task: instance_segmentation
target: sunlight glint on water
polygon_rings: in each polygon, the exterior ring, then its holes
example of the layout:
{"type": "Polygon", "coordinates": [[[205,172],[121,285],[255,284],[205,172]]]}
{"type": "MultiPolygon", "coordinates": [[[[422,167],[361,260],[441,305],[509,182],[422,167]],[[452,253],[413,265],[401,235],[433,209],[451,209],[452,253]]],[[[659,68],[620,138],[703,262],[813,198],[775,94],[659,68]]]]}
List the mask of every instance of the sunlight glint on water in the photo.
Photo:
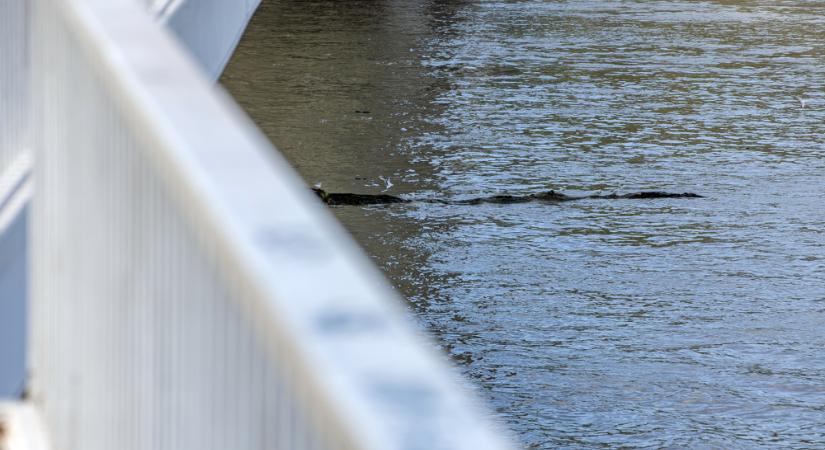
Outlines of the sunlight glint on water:
{"type": "Polygon", "coordinates": [[[557,188],[573,194],[651,189],[700,192],[706,199],[469,206],[399,205],[388,208],[337,208],[335,213],[406,296],[421,325],[433,333],[524,443],[539,448],[621,446],[660,448],[808,448],[825,444],[825,247],[822,242],[825,219],[825,3],[780,1],[702,2],[596,1],[410,2],[402,1],[265,2],[222,81],[311,184],[322,180],[327,190],[378,193],[385,187],[379,177],[390,177],[395,185],[390,192],[451,197],[557,188]]]}

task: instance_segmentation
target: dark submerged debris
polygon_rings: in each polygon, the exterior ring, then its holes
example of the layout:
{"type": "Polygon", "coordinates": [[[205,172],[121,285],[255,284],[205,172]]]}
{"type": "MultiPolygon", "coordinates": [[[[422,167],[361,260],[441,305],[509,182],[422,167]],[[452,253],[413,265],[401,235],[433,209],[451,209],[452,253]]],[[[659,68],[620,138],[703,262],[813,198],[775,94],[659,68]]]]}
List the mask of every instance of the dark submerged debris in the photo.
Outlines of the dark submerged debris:
{"type": "Polygon", "coordinates": [[[330,193],[318,188],[311,189],[328,205],[334,206],[347,205],[371,205],[382,204],[407,203],[411,201],[400,197],[389,195],[380,194],[376,195],[347,193],[330,193]]]}
{"type": "Polygon", "coordinates": [[[419,199],[405,198],[391,195],[379,194],[331,193],[319,188],[312,189],[325,204],[332,206],[352,205],[357,206],[419,202],[426,203],[435,203],[453,205],[473,205],[485,203],[496,204],[512,204],[532,202],[550,202],[554,203],[590,199],[649,199],[672,198],[702,198],[701,195],[689,192],[675,193],[660,191],[643,191],[624,194],[613,193],[605,195],[572,196],[552,190],[520,196],[510,195],[498,195],[460,200],[455,200],[424,198],[419,199]]]}
{"type": "Polygon", "coordinates": [[[613,194],[601,196],[597,195],[587,196],[582,198],[605,199],[647,199],[670,198],[704,198],[701,195],[689,192],[679,193],[673,193],[661,191],[642,191],[640,192],[630,193],[621,195],[613,194]]]}

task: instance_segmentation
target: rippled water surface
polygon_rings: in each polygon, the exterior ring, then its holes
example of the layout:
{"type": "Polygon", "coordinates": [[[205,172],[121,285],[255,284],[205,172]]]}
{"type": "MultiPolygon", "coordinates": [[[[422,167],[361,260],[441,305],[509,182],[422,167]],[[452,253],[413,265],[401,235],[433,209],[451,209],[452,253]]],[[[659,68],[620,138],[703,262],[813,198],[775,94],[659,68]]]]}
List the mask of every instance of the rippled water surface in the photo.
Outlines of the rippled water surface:
{"type": "Polygon", "coordinates": [[[652,189],[701,192],[703,199],[584,201],[564,204],[462,205],[409,204],[386,207],[340,207],[333,211],[407,298],[417,320],[437,338],[523,443],[532,447],[825,448],[825,44],[825,3],[812,1],[488,1],[264,1],[222,81],[306,179],[333,191],[380,193],[391,179],[389,193],[452,197],[552,189],[581,194],[652,189]]]}

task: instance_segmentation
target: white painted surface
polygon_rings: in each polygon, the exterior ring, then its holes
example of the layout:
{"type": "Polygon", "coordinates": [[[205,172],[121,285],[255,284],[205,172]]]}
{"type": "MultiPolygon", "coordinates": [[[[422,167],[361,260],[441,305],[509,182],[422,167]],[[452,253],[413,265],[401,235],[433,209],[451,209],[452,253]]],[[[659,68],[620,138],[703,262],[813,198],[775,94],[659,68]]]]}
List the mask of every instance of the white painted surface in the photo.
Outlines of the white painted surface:
{"type": "Polygon", "coordinates": [[[28,127],[27,112],[27,58],[26,47],[27,43],[26,22],[27,3],[19,0],[5,0],[0,3],[0,69],[0,175],[26,146],[26,139],[28,127]]]}
{"type": "MultiPolygon", "coordinates": [[[[25,321],[27,241],[26,217],[20,215],[27,209],[9,206],[10,195],[16,192],[0,186],[0,216],[5,217],[6,223],[0,223],[0,362],[0,398],[15,396],[24,383],[25,363],[21,350],[25,344],[25,321]]],[[[167,26],[189,50],[213,80],[217,79],[231,55],[260,0],[144,0],[151,14],[167,26]]],[[[26,32],[28,2],[15,0],[0,1],[0,178],[21,175],[8,167],[28,148],[29,113],[28,108],[28,36],[26,32]]]]}
{"type": "Polygon", "coordinates": [[[48,439],[38,412],[31,404],[20,402],[0,402],[0,450],[50,450],[48,439]]]}
{"type": "Polygon", "coordinates": [[[31,215],[31,397],[43,417],[55,449],[111,450],[148,449],[492,449],[509,447],[428,342],[414,332],[400,301],[368,260],[283,160],[221,90],[216,89],[166,31],[141,13],[133,0],[35,0],[31,3],[35,186],[31,215]]]}
{"type": "Polygon", "coordinates": [[[170,29],[201,65],[212,80],[217,80],[242,36],[246,26],[261,0],[146,0],[148,4],[149,11],[170,29]]]}

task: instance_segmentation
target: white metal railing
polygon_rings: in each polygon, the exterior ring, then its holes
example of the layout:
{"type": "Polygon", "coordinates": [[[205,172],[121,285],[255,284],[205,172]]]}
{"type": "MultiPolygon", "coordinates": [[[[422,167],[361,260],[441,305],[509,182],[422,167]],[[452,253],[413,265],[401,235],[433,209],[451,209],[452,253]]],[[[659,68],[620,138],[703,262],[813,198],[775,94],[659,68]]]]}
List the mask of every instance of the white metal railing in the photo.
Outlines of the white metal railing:
{"type": "Polygon", "coordinates": [[[13,402],[0,402],[0,449],[5,450],[49,450],[49,445],[38,414],[31,404],[13,402]]]}
{"type": "Polygon", "coordinates": [[[208,76],[213,80],[218,79],[240,39],[246,26],[261,0],[141,0],[147,4],[148,11],[169,29],[197,60],[208,76]]]}
{"type": "Polygon", "coordinates": [[[12,162],[25,147],[25,139],[28,127],[26,112],[27,73],[26,68],[26,3],[21,1],[2,1],[0,5],[0,54],[3,58],[0,68],[0,174],[12,162]]]}
{"type": "Polygon", "coordinates": [[[214,87],[165,30],[151,20],[134,0],[5,0],[28,7],[31,101],[34,191],[30,221],[30,398],[42,418],[54,449],[110,450],[149,449],[464,449],[507,448],[507,442],[471,400],[445,363],[406,320],[400,301],[368,261],[279,156],[223,92],[214,87]]]}

